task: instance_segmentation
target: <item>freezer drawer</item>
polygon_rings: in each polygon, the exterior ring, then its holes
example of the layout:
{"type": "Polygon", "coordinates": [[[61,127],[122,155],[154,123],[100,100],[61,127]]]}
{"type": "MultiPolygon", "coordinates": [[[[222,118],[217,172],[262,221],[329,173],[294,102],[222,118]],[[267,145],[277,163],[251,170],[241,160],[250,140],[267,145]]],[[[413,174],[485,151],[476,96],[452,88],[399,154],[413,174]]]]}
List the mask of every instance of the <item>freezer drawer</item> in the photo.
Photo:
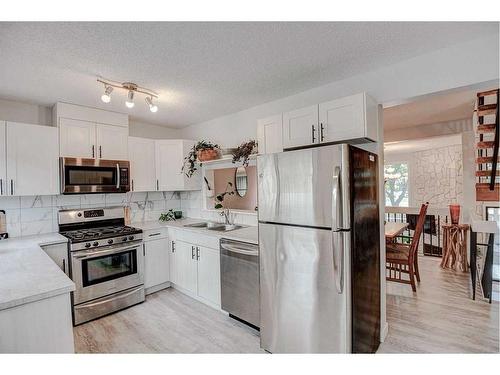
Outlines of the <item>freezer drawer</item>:
{"type": "Polygon", "coordinates": [[[341,353],[350,352],[350,314],[349,301],[350,285],[348,271],[349,256],[344,256],[345,265],[336,269],[344,273],[345,282],[341,292],[337,289],[332,234],[329,230],[259,223],[260,264],[261,324],[261,347],[273,353],[341,353]]]}
{"type": "Polygon", "coordinates": [[[221,239],[220,244],[221,270],[221,305],[222,309],[230,314],[251,324],[256,327],[260,327],[259,274],[259,246],[232,240],[221,239]]]}

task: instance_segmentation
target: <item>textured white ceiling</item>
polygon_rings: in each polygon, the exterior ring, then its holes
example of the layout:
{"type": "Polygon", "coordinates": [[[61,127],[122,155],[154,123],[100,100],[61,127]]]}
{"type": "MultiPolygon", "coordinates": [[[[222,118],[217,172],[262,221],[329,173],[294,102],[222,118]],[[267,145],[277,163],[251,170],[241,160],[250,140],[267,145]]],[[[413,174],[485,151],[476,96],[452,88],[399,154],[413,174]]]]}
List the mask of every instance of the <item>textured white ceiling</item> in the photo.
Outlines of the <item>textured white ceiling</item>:
{"type": "Polygon", "coordinates": [[[498,23],[339,23],[137,23],[0,23],[0,97],[48,105],[62,101],[126,112],[138,120],[173,127],[182,127],[234,112],[434,50],[489,34],[498,32],[498,23]],[[125,93],[115,94],[111,103],[107,106],[99,100],[103,88],[94,81],[97,75],[120,81],[131,81],[161,93],[159,111],[155,114],[150,113],[142,98],[131,111],[124,106],[125,93]]]}

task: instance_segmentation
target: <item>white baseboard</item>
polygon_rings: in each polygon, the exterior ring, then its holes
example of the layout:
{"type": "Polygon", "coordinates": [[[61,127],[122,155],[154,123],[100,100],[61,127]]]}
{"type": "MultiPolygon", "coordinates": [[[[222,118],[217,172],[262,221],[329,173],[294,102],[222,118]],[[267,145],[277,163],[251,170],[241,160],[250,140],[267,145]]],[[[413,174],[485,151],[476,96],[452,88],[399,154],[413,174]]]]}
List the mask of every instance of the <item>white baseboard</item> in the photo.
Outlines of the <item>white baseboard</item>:
{"type": "Polygon", "coordinates": [[[148,295],[167,288],[172,286],[171,282],[166,282],[161,284],[145,289],[145,294],[148,295]]]}

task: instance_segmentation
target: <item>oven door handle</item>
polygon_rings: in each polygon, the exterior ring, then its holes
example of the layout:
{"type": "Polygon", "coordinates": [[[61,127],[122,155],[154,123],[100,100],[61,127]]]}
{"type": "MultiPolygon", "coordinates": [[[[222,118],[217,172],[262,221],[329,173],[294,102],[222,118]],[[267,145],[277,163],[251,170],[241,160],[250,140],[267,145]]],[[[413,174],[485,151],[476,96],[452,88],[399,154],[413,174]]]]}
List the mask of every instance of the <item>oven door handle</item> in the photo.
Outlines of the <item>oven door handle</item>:
{"type": "Polygon", "coordinates": [[[86,252],[82,254],[72,254],[72,257],[78,259],[91,258],[109,254],[117,253],[129,250],[140,247],[141,243],[137,243],[133,246],[123,247],[118,247],[118,246],[111,249],[102,250],[98,251],[94,251],[86,252]]]}
{"type": "Polygon", "coordinates": [[[116,189],[119,189],[120,187],[120,178],[121,180],[120,173],[120,167],[118,163],[116,163],[117,176],[117,180],[116,189]]]}

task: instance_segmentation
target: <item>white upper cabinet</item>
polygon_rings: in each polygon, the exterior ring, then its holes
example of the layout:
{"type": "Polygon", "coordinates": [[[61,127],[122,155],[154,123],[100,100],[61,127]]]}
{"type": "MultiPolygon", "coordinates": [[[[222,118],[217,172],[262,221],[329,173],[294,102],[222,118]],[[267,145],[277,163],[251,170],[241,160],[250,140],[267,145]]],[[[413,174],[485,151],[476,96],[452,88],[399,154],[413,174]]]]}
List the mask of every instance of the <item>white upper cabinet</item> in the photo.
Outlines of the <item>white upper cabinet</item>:
{"type": "Polygon", "coordinates": [[[259,143],[259,154],[267,153],[280,152],[284,149],[335,142],[359,143],[361,142],[378,141],[378,105],[375,100],[365,93],[361,93],[284,113],[282,117],[282,144],[278,141],[280,137],[278,124],[281,120],[281,115],[258,120],[257,129],[257,135],[259,143]]]}
{"type": "Polygon", "coordinates": [[[60,150],[60,156],[67,157],[104,159],[113,160],[128,160],[128,115],[124,114],[70,104],[64,103],[57,103],[54,107],[53,112],[54,124],[59,128],[60,150]]]}
{"type": "Polygon", "coordinates": [[[5,127],[6,141],[6,146],[1,146],[6,148],[6,184],[2,183],[2,188],[4,195],[53,195],[59,193],[58,144],[58,133],[57,128],[53,127],[19,123],[7,122],[5,127]]]}
{"type": "Polygon", "coordinates": [[[128,151],[128,128],[117,126],[101,124],[96,124],[96,135],[97,157],[101,159],[114,160],[129,160],[128,151]]]}
{"type": "Polygon", "coordinates": [[[319,141],[318,112],[318,106],[316,105],[311,106],[283,113],[283,148],[291,148],[303,146],[320,142],[319,141]]]}
{"type": "Polygon", "coordinates": [[[156,168],[157,190],[164,191],[197,190],[201,190],[201,185],[200,172],[196,173],[190,178],[186,176],[182,169],[185,158],[196,141],[184,140],[156,140],[156,168]]]}
{"type": "Polygon", "coordinates": [[[258,148],[259,154],[265,154],[281,152],[283,151],[283,137],[282,132],[283,118],[282,114],[269,117],[258,120],[257,135],[258,144],[258,148]]]}
{"type": "Polygon", "coordinates": [[[86,158],[96,158],[96,149],[95,145],[96,131],[95,123],[85,121],[61,118],[59,124],[60,150],[60,155],[65,157],[86,158]]]}
{"type": "Polygon", "coordinates": [[[364,93],[354,95],[342,98],[319,104],[320,142],[334,142],[364,139],[376,141],[378,132],[377,125],[377,104],[368,96],[364,93]]]}
{"type": "Polygon", "coordinates": [[[128,137],[128,150],[130,163],[131,179],[131,191],[156,191],[155,146],[155,140],[135,137],[128,137]]]}
{"type": "Polygon", "coordinates": [[[0,121],[0,195],[8,195],[7,186],[6,179],[7,181],[7,175],[6,168],[7,164],[6,157],[6,126],[5,121],[0,121]]]}

